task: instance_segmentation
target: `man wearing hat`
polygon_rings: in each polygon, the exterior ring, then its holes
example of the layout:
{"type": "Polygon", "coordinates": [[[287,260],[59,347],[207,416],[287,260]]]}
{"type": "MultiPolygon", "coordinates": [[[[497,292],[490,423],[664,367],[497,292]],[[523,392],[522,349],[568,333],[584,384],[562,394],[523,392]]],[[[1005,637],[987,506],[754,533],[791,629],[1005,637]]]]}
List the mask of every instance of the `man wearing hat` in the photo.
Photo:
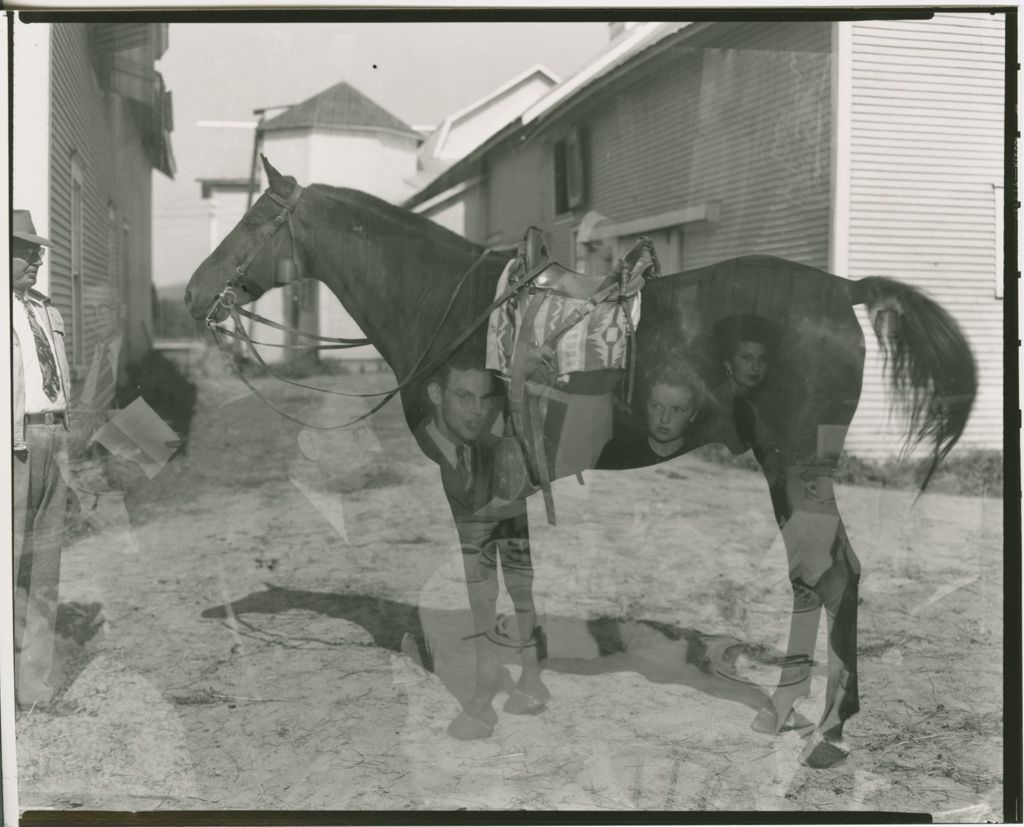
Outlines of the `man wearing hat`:
{"type": "Polygon", "coordinates": [[[46,295],[33,290],[44,247],[52,246],[50,241],[36,234],[29,210],[14,210],[11,237],[13,420],[13,459],[15,618],[15,690],[19,709],[50,701],[54,690],[49,678],[53,664],[61,550],[63,541],[66,491],[69,380],[70,376],[65,352],[63,319],[46,295]]]}

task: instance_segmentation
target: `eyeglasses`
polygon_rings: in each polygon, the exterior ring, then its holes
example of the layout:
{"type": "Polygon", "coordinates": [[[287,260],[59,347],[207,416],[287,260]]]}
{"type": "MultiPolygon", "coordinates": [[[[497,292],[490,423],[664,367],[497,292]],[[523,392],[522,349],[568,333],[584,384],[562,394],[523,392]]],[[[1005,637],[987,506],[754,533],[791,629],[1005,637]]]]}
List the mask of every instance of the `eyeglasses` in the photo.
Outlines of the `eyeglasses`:
{"type": "Polygon", "coordinates": [[[45,251],[41,246],[30,245],[28,246],[16,246],[12,247],[12,255],[28,263],[42,262],[45,251]]]}

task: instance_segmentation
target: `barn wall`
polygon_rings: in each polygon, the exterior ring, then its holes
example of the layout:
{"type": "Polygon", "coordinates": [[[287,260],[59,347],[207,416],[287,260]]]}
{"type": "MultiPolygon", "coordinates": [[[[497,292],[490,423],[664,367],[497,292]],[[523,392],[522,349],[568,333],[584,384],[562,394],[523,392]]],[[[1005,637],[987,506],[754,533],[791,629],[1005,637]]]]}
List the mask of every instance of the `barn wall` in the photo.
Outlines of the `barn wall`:
{"type": "Polygon", "coordinates": [[[51,34],[52,68],[50,82],[50,237],[53,242],[49,294],[69,325],[68,350],[77,380],[83,381],[99,348],[106,348],[119,334],[126,336],[121,361],[139,358],[149,349],[152,332],[151,259],[151,167],[144,150],[141,133],[125,99],[100,87],[93,62],[89,24],[53,24],[51,34]],[[82,282],[81,318],[73,312],[71,277],[71,202],[73,165],[81,170],[83,203],[82,282]]]}
{"type": "MultiPolygon", "coordinates": [[[[1003,432],[1003,302],[998,297],[995,191],[1003,183],[1004,15],[972,14],[937,14],[933,20],[859,22],[850,24],[849,126],[849,216],[846,274],[853,278],[886,274],[919,287],[953,314],[966,333],[978,360],[980,393],[961,446],[1001,449],[1003,432]]],[[[902,417],[888,418],[890,400],[881,382],[882,363],[872,336],[861,404],[847,446],[860,455],[885,455],[898,451],[902,417]]]]}
{"type": "Polygon", "coordinates": [[[829,204],[830,114],[830,31],[827,24],[793,23],[747,27],[703,48],[688,48],[684,42],[593,95],[584,107],[571,110],[521,147],[496,151],[487,158],[491,236],[511,240],[531,223],[546,229],[554,256],[572,261],[572,233],[587,210],[596,210],[613,223],[635,220],[710,202],[721,204],[720,219],[715,224],[701,223],[686,226],[679,266],[694,267],[749,252],[771,253],[818,266],[827,265],[829,204]],[[574,126],[582,129],[586,160],[586,200],[581,207],[558,217],[554,212],[554,144],[574,126]]]}

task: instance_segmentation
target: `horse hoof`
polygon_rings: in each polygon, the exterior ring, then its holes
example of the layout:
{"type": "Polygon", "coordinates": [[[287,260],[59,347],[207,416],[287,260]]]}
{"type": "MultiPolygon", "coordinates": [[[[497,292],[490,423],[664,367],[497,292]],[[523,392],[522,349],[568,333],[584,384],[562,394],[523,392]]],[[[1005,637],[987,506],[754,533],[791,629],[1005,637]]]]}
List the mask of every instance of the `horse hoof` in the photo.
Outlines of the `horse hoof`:
{"type": "Polygon", "coordinates": [[[808,739],[798,759],[800,764],[815,769],[830,768],[842,762],[848,757],[850,750],[848,745],[841,738],[837,740],[829,740],[823,737],[817,730],[808,739]]]}
{"type": "Polygon", "coordinates": [[[489,723],[481,720],[464,711],[448,725],[447,732],[451,737],[465,741],[487,739],[493,734],[495,723],[489,723]]]}
{"type": "Polygon", "coordinates": [[[777,735],[783,732],[794,731],[798,732],[812,728],[813,724],[794,709],[790,710],[781,726],[779,724],[776,710],[771,701],[767,701],[757,713],[751,724],[751,729],[761,734],[777,735]]]}
{"type": "Polygon", "coordinates": [[[751,724],[751,729],[758,733],[774,735],[780,731],[776,711],[771,701],[767,701],[757,713],[751,724]]]}
{"type": "Polygon", "coordinates": [[[550,694],[545,690],[543,695],[528,692],[513,686],[509,691],[509,695],[503,707],[505,712],[518,715],[532,715],[540,713],[546,707],[550,694]]]}

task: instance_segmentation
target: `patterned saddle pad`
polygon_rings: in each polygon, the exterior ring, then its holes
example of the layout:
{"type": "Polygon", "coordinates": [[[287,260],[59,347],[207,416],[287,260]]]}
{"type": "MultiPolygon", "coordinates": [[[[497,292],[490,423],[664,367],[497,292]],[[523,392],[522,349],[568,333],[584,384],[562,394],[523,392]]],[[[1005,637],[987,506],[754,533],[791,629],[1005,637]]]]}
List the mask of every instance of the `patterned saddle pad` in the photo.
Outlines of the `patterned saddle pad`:
{"type": "MultiPolygon", "coordinates": [[[[640,319],[640,292],[636,292],[620,301],[601,301],[557,339],[554,355],[554,375],[563,383],[573,373],[626,368],[628,335],[631,324],[634,330],[640,319]]],[[[545,343],[576,313],[584,313],[590,300],[573,296],[559,290],[557,284],[549,288],[535,287],[543,301],[533,318],[531,331],[523,331],[524,313],[531,299],[528,286],[492,312],[488,326],[486,367],[507,378],[511,376],[513,355],[518,335],[532,335],[532,341],[537,344],[545,343]]],[[[509,262],[499,279],[496,295],[500,295],[527,275],[524,257],[518,256],[509,262]]],[[[594,278],[595,292],[602,279],[594,278]]]]}

